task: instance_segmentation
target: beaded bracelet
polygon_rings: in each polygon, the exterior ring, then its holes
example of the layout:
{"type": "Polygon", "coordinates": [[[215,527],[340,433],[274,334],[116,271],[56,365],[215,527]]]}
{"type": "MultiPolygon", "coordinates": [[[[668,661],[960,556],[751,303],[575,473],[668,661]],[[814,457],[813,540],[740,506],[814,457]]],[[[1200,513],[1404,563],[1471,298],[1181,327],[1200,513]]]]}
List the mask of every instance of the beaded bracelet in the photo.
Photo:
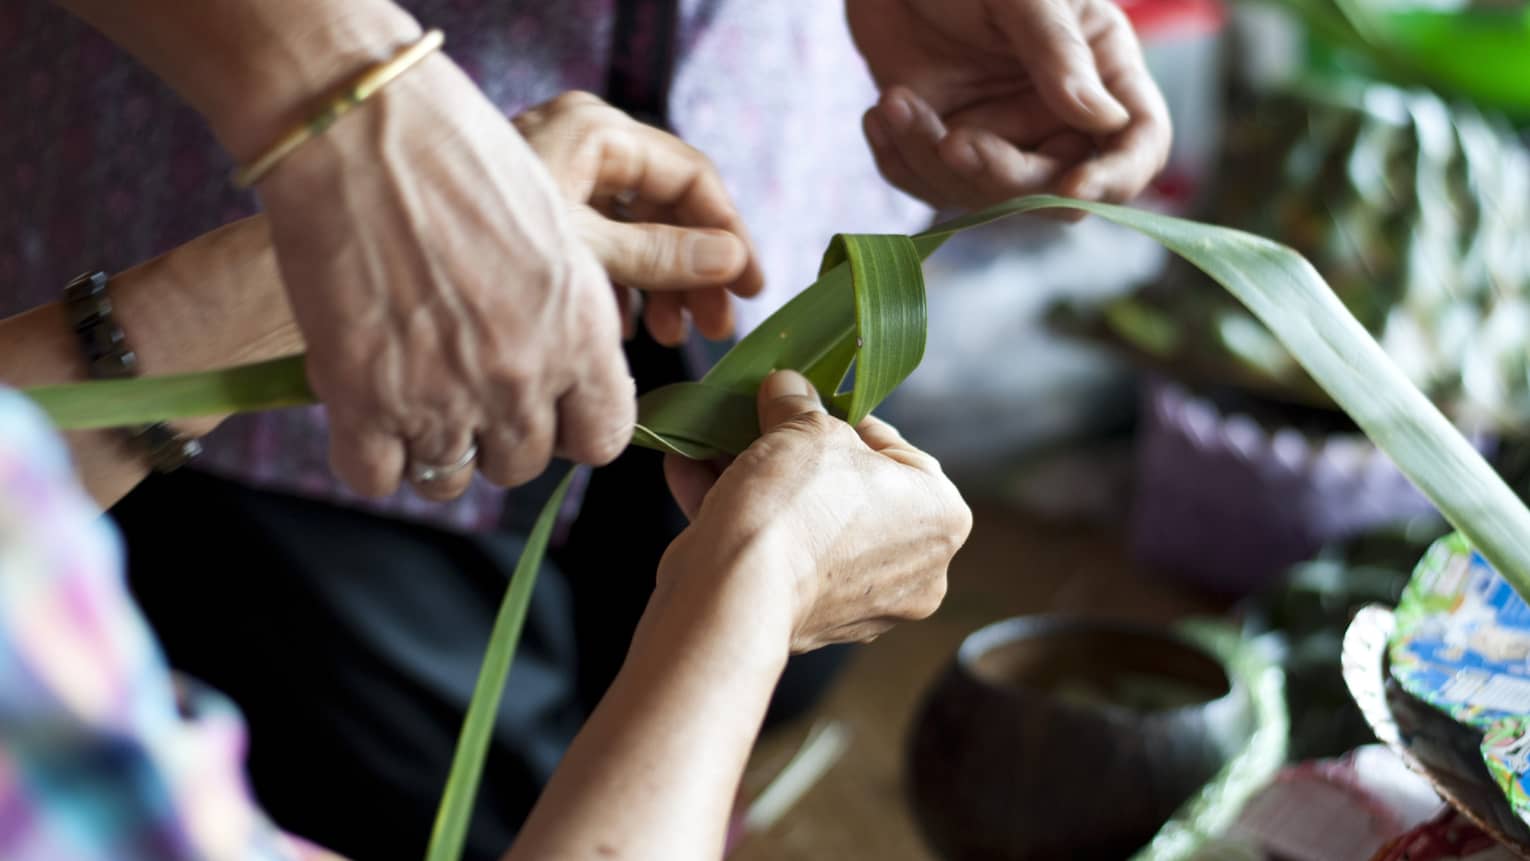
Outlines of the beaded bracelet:
{"type": "MultiPolygon", "coordinates": [[[[65,303],[71,326],[76,334],[86,361],[89,376],[94,379],[121,379],[137,376],[137,356],[127,343],[125,333],[116,322],[112,303],[107,291],[108,278],[102,271],[77,276],[65,287],[65,303]]],[[[151,467],[158,472],[171,472],[201,454],[202,447],[196,439],[178,433],[163,422],[127,430],[132,442],[144,451],[151,467]]]]}
{"type": "Polygon", "coordinates": [[[433,29],[394,57],[373,67],[332,98],[322,110],[310,119],[288,132],[264,153],[247,165],[236,169],[232,175],[232,183],[239,188],[249,188],[265,177],[281,161],[307,142],[323,133],[340,118],[444,45],[444,34],[438,29],[433,29]]]}

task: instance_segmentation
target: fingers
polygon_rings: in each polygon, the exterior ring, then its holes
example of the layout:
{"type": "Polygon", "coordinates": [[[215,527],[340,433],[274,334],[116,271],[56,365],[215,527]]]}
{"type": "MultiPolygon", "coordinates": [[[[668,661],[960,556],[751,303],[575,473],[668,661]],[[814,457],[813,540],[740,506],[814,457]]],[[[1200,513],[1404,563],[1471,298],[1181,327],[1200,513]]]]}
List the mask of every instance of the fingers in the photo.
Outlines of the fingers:
{"type": "MultiPolygon", "coordinates": [[[[989,4],[994,22],[1025,75],[962,105],[945,105],[939,113],[906,87],[890,87],[864,118],[865,133],[882,172],[895,186],[936,206],[978,208],[1013,196],[1049,191],[1095,200],[1122,202],[1141,192],[1165,163],[1171,136],[1167,108],[1143,61],[1139,43],[1120,8],[1104,0],[994,0],[989,4]]],[[[1070,213],[1057,216],[1074,221],[1083,215],[1070,213]]]]}
{"type": "MultiPolygon", "coordinates": [[[[588,301],[582,304],[578,326],[585,331],[584,350],[576,359],[579,372],[572,387],[558,398],[556,407],[557,423],[556,452],[578,463],[602,465],[615,459],[630,441],[636,417],[636,384],[628,368],[619,340],[619,323],[615,302],[588,301]]],[[[592,271],[587,277],[604,280],[598,272],[592,271]]],[[[598,297],[603,286],[588,295],[598,297]]],[[[594,271],[596,265],[591,258],[588,266],[594,271]]]]}
{"type": "Polygon", "coordinates": [[[950,131],[925,101],[903,87],[892,87],[864,118],[866,133],[883,175],[899,188],[938,207],[978,208],[1015,196],[1043,191],[1053,186],[1077,161],[1093,152],[1093,142],[1084,135],[1073,133],[1047,114],[1028,119],[1023,105],[1011,112],[1011,96],[967,108],[954,116],[950,131]],[[1027,152],[1003,135],[1004,130],[1036,145],[1035,149],[1027,152]],[[962,126],[955,127],[956,117],[961,117],[962,126]]]}
{"type": "Polygon", "coordinates": [[[1130,111],[1132,119],[1126,127],[1103,140],[1098,155],[1071,171],[1057,188],[1060,193],[1085,199],[1124,202],[1139,194],[1167,162],[1172,142],[1172,128],[1166,103],[1148,71],[1139,44],[1117,9],[1112,7],[1097,13],[1107,21],[1095,43],[1108,84],[1130,111]]]}
{"type": "Polygon", "coordinates": [[[613,284],[613,288],[617,300],[618,310],[621,321],[621,332],[624,342],[636,336],[637,326],[641,316],[643,305],[642,292],[619,284],[613,284]]]}
{"type": "Polygon", "coordinates": [[[732,234],[747,248],[746,263],[735,275],[728,288],[742,297],[756,295],[763,286],[763,274],[741,218],[712,162],[701,153],[668,133],[636,121],[588,93],[569,93],[517,117],[515,124],[557,178],[567,194],[580,203],[597,202],[619,196],[643,202],[647,209],[671,212],[674,222],[682,226],[718,228],[732,234]]]}
{"type": "Polygon", "coordinates": [[[717,464],[711,461],[696,461],[671,453],[664,458],[663,466],[666,482],[674,499],[688,520],[694,520],[707,493],[716,482],[722,471],[717,464]]]}
{"type": "Polygon", "coordinates": [[[807,379],[795,371],[783,370],[774,372],[764,380],[758,393],[757,410],[761,433],[766,435],[778,427],[802,416],[827,413],[816,390],[807,379]]]}
{"type": "Polygon", "coordinates": [[[355,491],[365,496],[378,497],[390,495],[397,489],[405,467],[405,454],[402,442],[397,436],[370,428],[365,421],[350,421],[332,410],[330,414],[330,463],[335,474],[355,491]]]}
{"type": "Polygon", "coordinates": [[[970,165],[975,193],[964,205],[970,208],[977,208],[1016,196],[1044,191],[1081,157],[1093,151],[1093,145],[1086,140],[1083,147],[1062,148],[1055,145],[1029,152],[988,131],[964,128],[955,130],[941,145],[942,156],[949,160],[966,159],[970,165]]]}
{"type": "Polygon", "coordinates": [[[678,293],[656,293],[646,298],[643,309],[643,321],[652,338],[661,345],[669,347],[679,347],[685,342],[689,329],[685,312],[685,295],[678,293]]]}
{"type": "Polygon", "coordinates": [[[552,458],[556,436],[561,428],[554,423],[554,411],[551,405],[527,401],[513,419],[501,421],[478,435],[479,443],[478,462],[480,470],[489,481],[501,487],[515,487],[529,482],[541,473],[552,458]]]}
{"type": "Polygon", "coordinates": [[[880,169],[886,178],[899,188],[937,207],[951,207],[968,187],[968,178],[941,160],[936,148],[946,133],[945,126],[923,99],[904,87],[891,87],[884,93],[878,103],[864,118],[865,131],[880,169]]]}
{"type": "Polygon", "coordinates": [[[749,262],[750,250],[737,236],[721,229],[696,229],[660,224],[627,224],[608,220],[588,208],[580,209],[576,227],[612,280],[627,286],[647,290],[670,290],[717,286],[729,283],[741,274],[749,262]]]}
{"type": "Polygon", "coordinates": [[[994,23],[1012,47],[1016,58],[1029,73],[1039,93],[1059,118],[1075,129],[1095,134],[1108,134],[1123,128],[1131,118],[1128,110],[1106,88],[1096,67],[1095,55],[1081,28],[1078,14],[1066,0],[999,0],[989,4],[994,23]]]}
{"type": "Polygon", "coordinates": [[[692,319],[703,337],[712,340],[721,340],[727,337],[733,332],[734,326],[732,304],[726,292],[720,289],[702,289],[687,292],[685,302],[692,319]]]}
{"type": "Polygon", "coordinates": [[[462,495],[470,487],[475,469],[475,444],[470,425],[454,421],[412,439],[405,446],[407,456],[406,476],[418,494],[433,501],[449,501],[462,495]]]}

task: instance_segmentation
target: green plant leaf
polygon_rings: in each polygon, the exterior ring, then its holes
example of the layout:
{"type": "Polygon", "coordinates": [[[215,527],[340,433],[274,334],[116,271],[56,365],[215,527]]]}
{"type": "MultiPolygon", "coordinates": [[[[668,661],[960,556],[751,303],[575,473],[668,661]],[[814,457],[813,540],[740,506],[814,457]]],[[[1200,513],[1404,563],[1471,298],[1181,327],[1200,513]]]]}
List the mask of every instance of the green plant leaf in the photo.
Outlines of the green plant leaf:
{"type": "Polygon", "coordinates": [[[578,468],[564,476],[539,514],[517,564],[493,626],[487,648],[459,737],[427,849],[427,861],[455,861],[461,856],[502,697],[536,581],[553,528],[578,468]]]}
{"type": "Polygon", "coordinates": [[[1304,258],[1285,246],[1248,233],[1123,207],[1035,195],[1010,201],[931,229],[923,236],[943,236],[1018,213],[1057,207],[1080,209],[1148,235],[1210,276],[1244,304],[1280,341],[1306,371],[1522,595],[1530,596],[1530,512],[1464,437],[1398,369],[1304,258]]]}
{"type": "Polygon", "coordinates": [[[269,410],[315,403],[316,399],[307,383],[303,356],[293,356],[260,363],[202,372],[156,377],[74,383],[30,388],[23,392],[48,414],[51,421],[60,429],[84,429],[143,425],[156,422],[205,416],[269,410]]]}
{"type": "Polygon", "coordinates": [[[697,459],[741,452],[759,435],[754,396],[764,377],[777,368],[799,369],[814,385],[833,412],[855,424],[865,417],[917,367],[923,356],[927,326],[921,255],[912,237],[897,235],[838,235],[825,255],[819,280],[761,324],[723,357],[699,382],[672,383],[639,399],[639,427],[633,443],[697,459]],[[842,394],[838,388],[854,364],[854,387],[842,394]]]}

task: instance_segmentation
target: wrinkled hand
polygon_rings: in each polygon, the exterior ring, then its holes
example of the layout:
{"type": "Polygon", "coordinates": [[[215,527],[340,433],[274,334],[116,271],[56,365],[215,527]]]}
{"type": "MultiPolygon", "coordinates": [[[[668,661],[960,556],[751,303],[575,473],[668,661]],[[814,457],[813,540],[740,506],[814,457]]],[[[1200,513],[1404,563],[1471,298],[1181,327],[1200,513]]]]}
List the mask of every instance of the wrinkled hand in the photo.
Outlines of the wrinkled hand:
{"type": "Polygon", "coordinates": [[[864,129],[883,175],[894,185],[938,207],[976,208],[1021,194],[1047,191],[1085,199],[1121,202],[1136,196],[1166,163],[1171,137],[1167,108],[1146,68],[1138,42],[1123,12],[1110,0],[846,0],[852,33],[883,94],[864,119],[864,129]]]}
{"type": "Polygon", "coordinates": [[[673,494],[692,522],[666,555],[659,577],[694,578],[706,587],[719,581],[719,572],[732,571],[721,586],[746,591],[752,626],[781,621],[793,652],[807,651],[832,643],[871,640],[898,621],[921,619],[936,611],[945,593],[947,566],[970,532],[971,515],[960,495],[933,458],[905,442],[893,427],[869,417],[857,429],[827,415],[810,383],[794,372],[778,372],[767,379],[758,396],[762,437],[724,469],[671,455],[664,467],[673,494]],[[745,564],[729,566],[743,555],[745,564]]]}
{"type": "Polygon", "coordinates": [[[640,303],[648,330],[657,342],[674,346],[685,340],[687,314],[704,336],[715,340],[728,336],[734,327],[728,292],[751,297],[762,289],[763,277],[740,217],[710,159],[669,133],[639,122],[587,92],[570,92],[515,117],[514,124],[545,164],[572,206],[571,222],[617,285],[624,311],[636,311],[640,303]],[[646,304],[633,290],[649,292],[646,304]]]}
{"type": "MultiPolygon", "coordinates": [[[[541,473],[554,453],[595,465],[612,460],[628,443],[634,420],[634,387],[621,350],[618,312],[606,275],[571,223],[567,204],[539,160],[503,116],[450,60],[438,53],[284,161],[259,187],[292,308],[307,341],[310,383],[329,411],[331,463],[340,478],[368,496],[394,491],[408,465],[451,465],[477,444],[480,471],[497,485],[519,485],[541,473]]],[[[425,496],[449,500],[464,491],[473,471],[468,468],[443,479],[416,483],[425,496]]]]}

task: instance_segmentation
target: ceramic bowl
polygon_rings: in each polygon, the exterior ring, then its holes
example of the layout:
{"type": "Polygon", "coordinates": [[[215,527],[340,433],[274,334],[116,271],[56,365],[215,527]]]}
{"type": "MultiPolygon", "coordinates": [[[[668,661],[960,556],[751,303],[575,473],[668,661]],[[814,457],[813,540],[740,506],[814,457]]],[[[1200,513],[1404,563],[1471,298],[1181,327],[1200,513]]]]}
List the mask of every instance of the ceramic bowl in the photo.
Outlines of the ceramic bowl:
{"type": "Polygon", "coordinates": [[[1123,859],[1144,845],[1181,803],[1213,776],[1251,733],[1254,720],[1248,692],[1231,680],[1216,657],[1170,630],[1130,623],[1051,617],[1019,617],[992,624],[969,636],[927,695],[913,723],[907,754],[906,783],[915,817],[933,849],[951,861],[990,859],[1123,859]]]}

